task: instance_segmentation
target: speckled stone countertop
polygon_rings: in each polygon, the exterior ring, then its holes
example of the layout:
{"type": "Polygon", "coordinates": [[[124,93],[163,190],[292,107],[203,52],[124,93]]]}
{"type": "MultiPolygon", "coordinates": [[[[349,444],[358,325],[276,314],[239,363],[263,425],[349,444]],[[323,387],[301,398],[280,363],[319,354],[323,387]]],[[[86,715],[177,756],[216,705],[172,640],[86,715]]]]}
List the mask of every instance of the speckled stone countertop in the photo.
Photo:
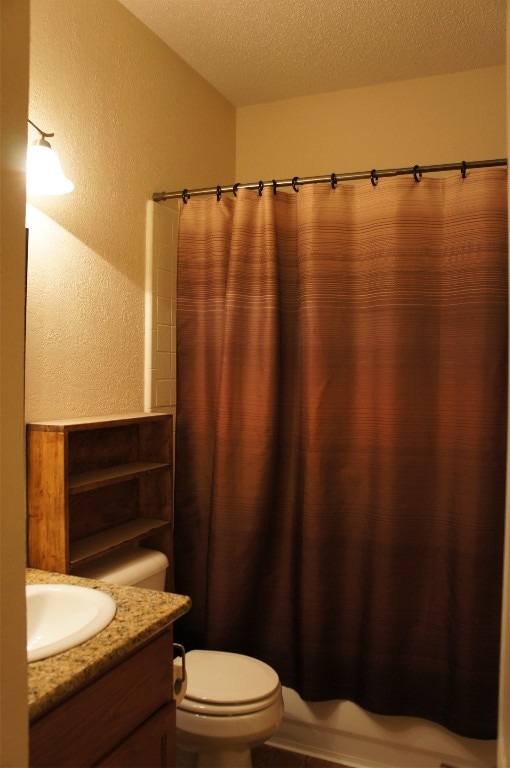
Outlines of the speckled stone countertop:
{"type": "Polygon", "coordinates": [[[190,599],[185,596],[126,586],[112,585],[99,581],[32,569],[26,569],[26,584],[54,583],[73,584],[100,589],[113,597],[117,606],[116,615],[110,624],[96,636],[76,647],[49,658],[28,664],[29,708],[29,719],[33,721],[55,707],[89,682],[117,664],[126,656],[144,642],[188,611],[192,605],[190,599]]]}

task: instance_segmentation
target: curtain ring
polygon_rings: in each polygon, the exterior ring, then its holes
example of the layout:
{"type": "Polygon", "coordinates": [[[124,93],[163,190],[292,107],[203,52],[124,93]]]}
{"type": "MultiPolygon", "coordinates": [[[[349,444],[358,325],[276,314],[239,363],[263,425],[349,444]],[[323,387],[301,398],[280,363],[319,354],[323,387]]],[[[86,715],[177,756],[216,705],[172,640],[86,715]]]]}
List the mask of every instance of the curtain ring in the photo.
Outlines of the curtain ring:
{"type": "Polygon", "coordinates": [[[422,173],[419,165],[415,165],[413,168],[413,174],[415,182],[419,182],[421,181],[422,173]],[[418,175],[419,173],[419,177],[418,179],[418,175]]]}
{"type": "Polygon", "coordinates": [[[232,191],[234,195],[234,197],[237,197],[237,191],[240,183],[234,183],[232,187],[232,191]]]}
{"type": "Polygon", "coordinates": [[[272,181],[273,189],[273,194],[276,195],[277,191],[277,182],[274,178],[272,181]]]}
{"type": "Polygon", "coordinates": [[[463,160],[461,163],[461,175],[462,179],[465,179],[466,177],[466,172],[467,168],[466,161],[463,160]]]}
{"type": "Polygon", "coordinates": [[[371,182],[374,187],[377,186],[377,185],[379,178],[376,170],[375,168],[371,170],[371,182]]]}
{"type": "Polygon", "coordinates": [[[262,196],[264,185],[263,181],[261,179],[258,184],[258,192],[259,196],[262,196]]]}
{"type": "Polygon", "coordinates": [[[298,192],[299,190],[297,184],[298,186],[298,178],[296,175],[292,180],[292,186],[295,192],[298,192]]]}
{"type": "Polygon", "coordinates": [[[336,173],[332,173],[330,179],[331,177],[331,188],[334,190],[336,187],[338,182],[337,178],[336,173]]]}
{"type": "Polygon", "coordinates": [[[216,188],[216,194],[218,203],[221,199],[222,189],[220,185],[219,184],[216,188]]]}
{"type": "Polygon", "coordinates": [[[188,190],[187,188],[183,189],[183,190],[181,195],[183,203],[186,204],[187,204],[189,197],[188,190]]]}

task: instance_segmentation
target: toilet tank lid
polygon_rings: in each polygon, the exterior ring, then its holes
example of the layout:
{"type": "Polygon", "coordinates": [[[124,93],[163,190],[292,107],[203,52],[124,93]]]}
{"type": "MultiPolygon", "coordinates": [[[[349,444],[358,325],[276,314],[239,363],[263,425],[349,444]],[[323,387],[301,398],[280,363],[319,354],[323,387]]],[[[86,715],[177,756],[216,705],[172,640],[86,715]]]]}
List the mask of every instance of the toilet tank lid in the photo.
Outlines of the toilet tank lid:
{"type": "Polygon", "coordinates": [[[122,585],[133,585],[168,568],[169,562],[165,554],[159,551],[152,550],[137,546],[131,546],[111,552],[72,571],[74,575],[100,580],[110,583],[122,585]]]}

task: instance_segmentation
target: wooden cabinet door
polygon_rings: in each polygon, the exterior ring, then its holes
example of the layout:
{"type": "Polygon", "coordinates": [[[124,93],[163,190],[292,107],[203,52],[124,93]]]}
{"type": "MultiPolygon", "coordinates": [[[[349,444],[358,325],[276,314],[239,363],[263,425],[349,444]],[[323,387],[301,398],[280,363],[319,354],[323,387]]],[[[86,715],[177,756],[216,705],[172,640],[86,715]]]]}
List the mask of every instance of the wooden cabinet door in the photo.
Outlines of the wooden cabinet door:
{"type": "Polygon", "coordinates": [[[101,677],[32,724],[30,728],[30,768],[88,768],[95,765],[101,760],[162,709],[173,705],[172,629],[169,627],[139,650],[101,677]]]}
{"type": "Polygon", "coordinates": [[[175,764],[175,703],[171,702],[160,710],[135,731],[107,756],[96,765],[102,768],[152,768],[172,768],[175,764]]]}

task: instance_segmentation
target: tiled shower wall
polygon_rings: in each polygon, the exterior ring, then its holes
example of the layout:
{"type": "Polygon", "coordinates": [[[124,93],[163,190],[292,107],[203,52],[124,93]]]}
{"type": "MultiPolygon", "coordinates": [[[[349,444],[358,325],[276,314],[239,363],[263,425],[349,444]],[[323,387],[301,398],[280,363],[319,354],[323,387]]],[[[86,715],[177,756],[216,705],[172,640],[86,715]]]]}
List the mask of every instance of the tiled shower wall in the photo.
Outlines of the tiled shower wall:
{"type": "Polygon", "coordinates": [[[146,282],[145,397],[145,411],[169,412],[174,414],[174,428],[176,405],[176,287],[177,265],[177,235],[178,215],[177,210],[165,204],[150,202],[147,207],[146,282]]]}

